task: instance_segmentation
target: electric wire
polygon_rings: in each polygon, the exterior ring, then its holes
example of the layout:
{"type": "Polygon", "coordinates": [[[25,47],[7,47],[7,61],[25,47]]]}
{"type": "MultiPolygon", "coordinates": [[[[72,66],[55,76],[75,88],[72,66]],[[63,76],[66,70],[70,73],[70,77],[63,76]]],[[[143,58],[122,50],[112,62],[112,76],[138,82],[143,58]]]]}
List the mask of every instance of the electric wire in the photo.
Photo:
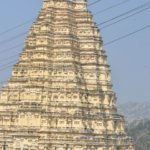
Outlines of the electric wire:
{"type": "Polygon", "coordinates": [[[4,82],[0,82],[0,85],[7,82],[9,81],[2,81],[4,82]]]}
{"type": "MultiPolygon", "coordinates": [[[[148,8],[147,8],[136,13],[126,17],[127,18],[124,18],[113,23],[103,27],[101,29],[105,28],[116,23],[128,18],[134,15],[142,12],[150,8],[149,6],[148,8]]],[[[16,46],[9,49],[5,50],[1,52],[0,53],[3,53],[10,50],[20,46],[24,44],[23,42],[22,44],[20,44],[16,46]]],[[[2,61],[4,60],[0,60],[0,62],[2,61]]],[[[8,59],[3,59],[6,60],[8,59]]],[[[147,3],[146,2],[146,4],[147,4],[147,3]]],[[[145,4],[144,3],[144,5],[145,5],[145,4]]],[[[143,6],[143,5],[142,4],[142,6],[143,6]]],[[[8,40],[7,41],[8,43],[8,40]]]]}
{"type": "Polygon", "coordinates": [[[90,6],[103,0],[99,0],[97,1],[92,3],[86,6],[90,6]]]}
{"type": "MultiPolygon", "coordinates": [[[[149,27],[150,27],[150,25],[148,26],[147,26],[143,28],[129,34],[114,40],[107,43],[102,46],[104,46],[112,43],[124,38],[136,33],[149,27]]],[[[1,60],[0,61],[1,62],[5,60],[7,60],[14,57],[18,56],[20,55],[14,55],[14,56],[1,60]]],[[[2,68],[0,71],[8,68],[12,67],[12,65],[5,68],[2,68]]],[[[145,10],[143,10],[141,11],[131,15],[132,16],[143,11],[145,10]]],[[[21,45],[23,44],[21,44],[19,45],[9,49],[8,50],[12,49],[21,45]]],[[[131,11],[139,9],[140,7],[138,7],[134,9],[131,11]]],[[[146,4],[142,5],[141,7],[145,7],[146,4]]],[[[144,9],[146,10],[149,8],[144,9]]],[[[130,10],[129,12],[131,12],[130,10]]],[[[2,52],[4,52],[3,50],[2,52]]],[[[5,66],[4,64],[3,66],[5,66]]],[[[6,80],[5,82],[7,82],[6,80]]],[[[4,83],[3,81],[2,83],[4,83]]],[[[98,2],[99,2],[99,1],[98,0],[98,2]]],[[[129,17],[129,16],[128,15],[128,17],[129,17]]],[[[126,18],[127,18],[127,17],[126,16],[126,18]]],[[[125,19],[125,18],[124,17],[124,19],[125,19]]],[[[123,20],[123,19],[122,18],[122,20],[123,20]]],[[[118,22],[119,22],[119,21],[118,20],[118,22]]],[[[11,37],[11,39],[12,39],[12,38],[11,37]]],[[[12,62],[11,61],[11,63],[12,63],[12,62]]],[[[9,62],[9,64],[10,64],[10,63],[9,62]]],[[[7,64],[6,63],[6,65],[7,65],[7,64]]],[[[1,84],[1,83],[0,82],[0,84],[1,84]]]]}
{"type": "MultiPolygon", "coordinates": [[[[2,60],[0,60],[0,62],[10,59],[11,58],[12,58],[20,55],[14,55],[15,56],[9,57],[2,60]]],[[[137,31],[135,31],[135,33],[140,31],[143,30],[143,28],[137,31]]],[[[144,27],[144,29],[148,27],[144,27]]],[[[107,43],[102,46],[106,45],[107,43]]],[[[133,33],[131,33],[132,35],[133,33]]],[[[13,47],[14,49],[15,47],[13,47]]],[[[117,41],[115,40],[115,41],[117,41]]],[[[148,26],[149,27],[149,26],[148,26]]],[[[121,38],[122,38],[122,37],[121,38]]],[[[120,39],[120,38],[119,38],[120,39]]]]}
{"type": "Polygon", "coordinates": [[[25,32],[24,32],[20,34],[10,38],[1,42],[0,41],[0,45],[2,45],[16,39],[28,33],[28,31],[27,31],[25,32]]]}
{"type": "Polygon", "coordinates": [[[142,8],[147,6],[150,5],[150,2],[149,2],[145,4],[135,8],[127,12],[115,17],[101,23],[96,26],[99,26],[113,20],[123,16],[127,14],[142,8]]]}
{"type": "MultiPolygon", "coordinates": [[[[20,34],[8,39],[1,42],[0,41],[0,45],[2,45],[16,39],[17,38],[18,38],[28,33],[28,31],[27,31],[25,32],[24,32],[20,34]]],[[[101,1],[102,0],[99,0],[95,2],[90,4],[91,5],[87,5],[90,6],[101,1]]],[[[14,29],[9,29],[11,30],[15,29],[13,28],[14,29]]],[[[71,12],[70,14],[72,14],[71,12]]],[[[20,24],[19,26],[21,26],[20,24]]],[[[16,26],[15,28],[17,28],[16,26]]],[[[8,32],[7,30],[6,32],[8,32]]],[[[68,13],[68,15],[69,15],[69,14],[68,13]]],[[[32,20],[33,20],[33,19],[32,18],[32,20]]],[[[31,21],[31,20],[30,19],[30,21],[31,21]]],[[[23,24],[22,23],[22,25],[23,25],[23,24]]],[[[0,51],[0,53],[1,53],[1,52],[0,51]]]]}
{"type": "Polygon", "coordinates": [[[105,26],[99,29],[101,30],[110,26],[124,20],[131,17],[144,11],[148,9],[150,9],[150,7],[149,7],[145,9],[131,15],[119,20],[115,22],[105,26]]]}
{"type": "Polygon", "coordinates": [[[0,35],[2,35],[17,28],[26,24],[36,19],[35,17],[34,19],[32,19],[28,21],[17,26],[6,31],[2,33],[0,33],[0,35]]]}
{"type": "MultiPolygon", "coordinates": [[[[2,33],[0,33],[0,35],[2,35],[15,29],[28,23],[36,19],[35,17],[34,19],[32,19],[17,26],[6,31],[2,33]]],[[[51,10],[50,12],[52,12],[51,10]]]]}
{"type": "MultiPolygon", "coordinates": [[[[36,19],[35,17],[34,19],[32,19],[17,26],[8,30],[4,32],[0,33],[0,35],[2,35],[15,29],[28,23],[36,19]]],[[[86,6],[90,6],[101,1],[102,0],[99,0],[95,2],[88,5],[86,6]]],[[[51,10],[50,12],[52,12],[51,10]]],[[[80,10],[80,9],[79,8],[79,10],[80,10]]],[[[69,15],[69,14],[68,13],[68,15],[69,15]]]]}
{"type": "Polygon", "coordinates": [[[0,61],[1,62],[7,60],[11,58],[13,58],[17,56],[18,56],[20,55],[15,55],[1,60],[0,61]]]}
{"type": "MultiPolygon", "coordinates": [[[[105,46],[112,43],[122,39],[129,36],[141,31],[150,27],[150,25],[149,25],[145,27],[135,31],[126,35],[114,40],[109,42],[105,44],[102,45],[105,46]]],[[[0,69],[0,71],[4,70],[13,66],[12,64],[11,66],[9,66],[5,68],[0,69]]],[[[19,55],[14,55],[17,56],[19,55]]],[[[14,57],[14,56],[13,55],[13,57],[14,57]]],[[[8,59],[9,59],[9,58],[8,57],[8,59]]]]}
{"type": "Polygon", "coordinates": [[[15,60],[13,61],[8,63],[1,66],[0,67],[0,68],[8,65],[9,64],[13,63],[14,62],[18,61],[19,60],[15,60]]]}
{"type": "Polygon", "coordinates": [[[127,1],[124,1],[115,5],[105,9],[94,14],[92,15],[96,15],[103,12],[115,7],[125,3],[126,2],[130,0],[125,0],[127,1]]]}
{"type": "Polygon", "coordinates": [[[150,25],[149,25],[145,27],[131,33],[126,35],[114,40],[109,42],[105,44],[102,45],[105,46],[112,43],[122,39],[129,36],[141,31],[150,27],[150,25]]]}
{"type": "Polygon", "coordinates": [[[22,45],[24,45],[24,43],[17,45],[13,47],[0,52],[0,54],[13,49],[22,45]]]}
{"type": "Polygon", "coordinates": [[[13,65],[0,69],[0,71],[4,70],[8,68],[13,67],[13,65]]]}
{"type": "MultiPolygon", "coordinates": [[[[13,28],[2,33],[0,33],[0,35],[4,34],[17,28],[35,19],[37,18],[35,18],[33,19],[28,21],[24,23],[13,28]]],[[[2,60],[0,60],[0,62],[7,60],[14,57],[18,56],[20,55],[14,55],[14,56],[7,58],[6,58],[2,60]]],[[[101,1],[102,0],[99,0],[95,2],[88,5],[86,6],[90,6],[101,1]]],[[[6,51],[10,50],[19,46],[22,45],[21,43],[20,45],[18,45],[12,48],[5,50],[6,51]]],[[[16,39],[19,35],[15,37],[7,40],[7,42],[10,40],[13,40],[15,38],[16,39]]],[[[1,69],[0,70],[1,71],[8,68],[9,68],[13,66],[8,66],[8,67],[1,69]]],[[[0,84],[2,84],[7,82],[9,81],[2,81],[4,82],[0,82],[0,84]]],[[[6,42],[6,40],[2,42],[6,43],[4,42],[6,42]]],[[[1,52],[0,53],[1,53],[5,52],[3,51],[1,52]]],[[[1,42],[0,44],[1,46],[1,42]]],[[[69,15],[69,14],[68,13],[68,15],[69,15]]]]}

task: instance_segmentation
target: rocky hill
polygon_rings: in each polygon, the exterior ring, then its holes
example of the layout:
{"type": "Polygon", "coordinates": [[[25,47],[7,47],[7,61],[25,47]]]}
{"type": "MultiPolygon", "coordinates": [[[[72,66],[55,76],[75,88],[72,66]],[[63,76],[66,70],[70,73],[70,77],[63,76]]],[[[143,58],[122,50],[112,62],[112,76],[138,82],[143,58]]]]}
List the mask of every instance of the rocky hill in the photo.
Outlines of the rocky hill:
{"type": "Polygon", "coordinates": [[[129,103],[122,104],[118,104],[118,113],[123,114],[125,117],[125,119],[127,122],[131,122],[135,120],[142,120],[144,118],[150,118],[150,103],[148,102],[127,102],[129,103]]]}

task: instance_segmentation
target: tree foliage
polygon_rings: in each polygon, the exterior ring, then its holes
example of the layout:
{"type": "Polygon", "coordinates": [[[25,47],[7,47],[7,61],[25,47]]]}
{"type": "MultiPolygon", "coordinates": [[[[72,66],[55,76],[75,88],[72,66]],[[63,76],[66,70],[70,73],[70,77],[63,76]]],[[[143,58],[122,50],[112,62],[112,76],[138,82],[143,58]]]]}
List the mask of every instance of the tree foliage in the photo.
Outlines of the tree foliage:
{"type": "Polygon", "coordinates": [[[132,137],[134,140],[136,146],[136,150],[150,150],[150,121],[148,120],[144,120],[143,122],[143,120],[137,124],[134,123],[136,122],[134,122],[127,127],[126,128],[127,135],[132,137]]]}

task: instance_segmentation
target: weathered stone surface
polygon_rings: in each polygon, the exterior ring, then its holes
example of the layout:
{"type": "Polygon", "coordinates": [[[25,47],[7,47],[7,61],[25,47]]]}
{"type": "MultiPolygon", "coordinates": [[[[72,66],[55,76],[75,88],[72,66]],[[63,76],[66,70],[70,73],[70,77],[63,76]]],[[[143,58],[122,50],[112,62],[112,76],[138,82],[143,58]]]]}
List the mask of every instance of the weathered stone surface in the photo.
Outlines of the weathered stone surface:
{"type": "Polygon", "coordinates": [[[115,94],[112,90],[111,76],[109,66],[106,62],[107,58],[105,52],[102,48],[103,43],[102,39],[99,35],[99,30],[94,22],[92,21],[93,17],[87,9],[87,0],[44,0],[44,4],[40,11],[37,20],[31,28],[25,42],[25,47],[20,55],[20,59],[12,70],[12,77],[8,79],[8,85],[4,85],[1,90],[0,113],[0,148],[11,150],[27,150],[31,149],[40,150],[111,150],[134,150],[134,146],[132,143],[132,138],[128,137],[124,131],[124,116],[117,114],[116,102],[116,98],[115,94]]]}

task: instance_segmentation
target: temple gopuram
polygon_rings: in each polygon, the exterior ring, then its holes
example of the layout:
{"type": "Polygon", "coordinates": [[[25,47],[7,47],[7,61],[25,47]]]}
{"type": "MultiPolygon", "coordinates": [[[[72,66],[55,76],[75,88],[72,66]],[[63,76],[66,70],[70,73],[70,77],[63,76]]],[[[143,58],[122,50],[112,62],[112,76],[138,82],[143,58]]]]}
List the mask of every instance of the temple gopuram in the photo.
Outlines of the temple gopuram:
{"type": "Polygon", "coordinates": [[[106,63],[107,57],[102,47],[103,43],[102,38],[91,13],[87,8],[87,0],[44,0],[43,5],[36,20],[33,25],[29,30],[29,33],[25,40],[25,45],[17,63],[13,66],[12,75],[8,80],[8,84],[2,86],[1,92],[0,109],[0,150],[135,150],[132,138],[127,136],[124,130],[125,121],[123,116],[117,113],[116,100],[116,96],[112,89],[110,66],[106,63]]]}

